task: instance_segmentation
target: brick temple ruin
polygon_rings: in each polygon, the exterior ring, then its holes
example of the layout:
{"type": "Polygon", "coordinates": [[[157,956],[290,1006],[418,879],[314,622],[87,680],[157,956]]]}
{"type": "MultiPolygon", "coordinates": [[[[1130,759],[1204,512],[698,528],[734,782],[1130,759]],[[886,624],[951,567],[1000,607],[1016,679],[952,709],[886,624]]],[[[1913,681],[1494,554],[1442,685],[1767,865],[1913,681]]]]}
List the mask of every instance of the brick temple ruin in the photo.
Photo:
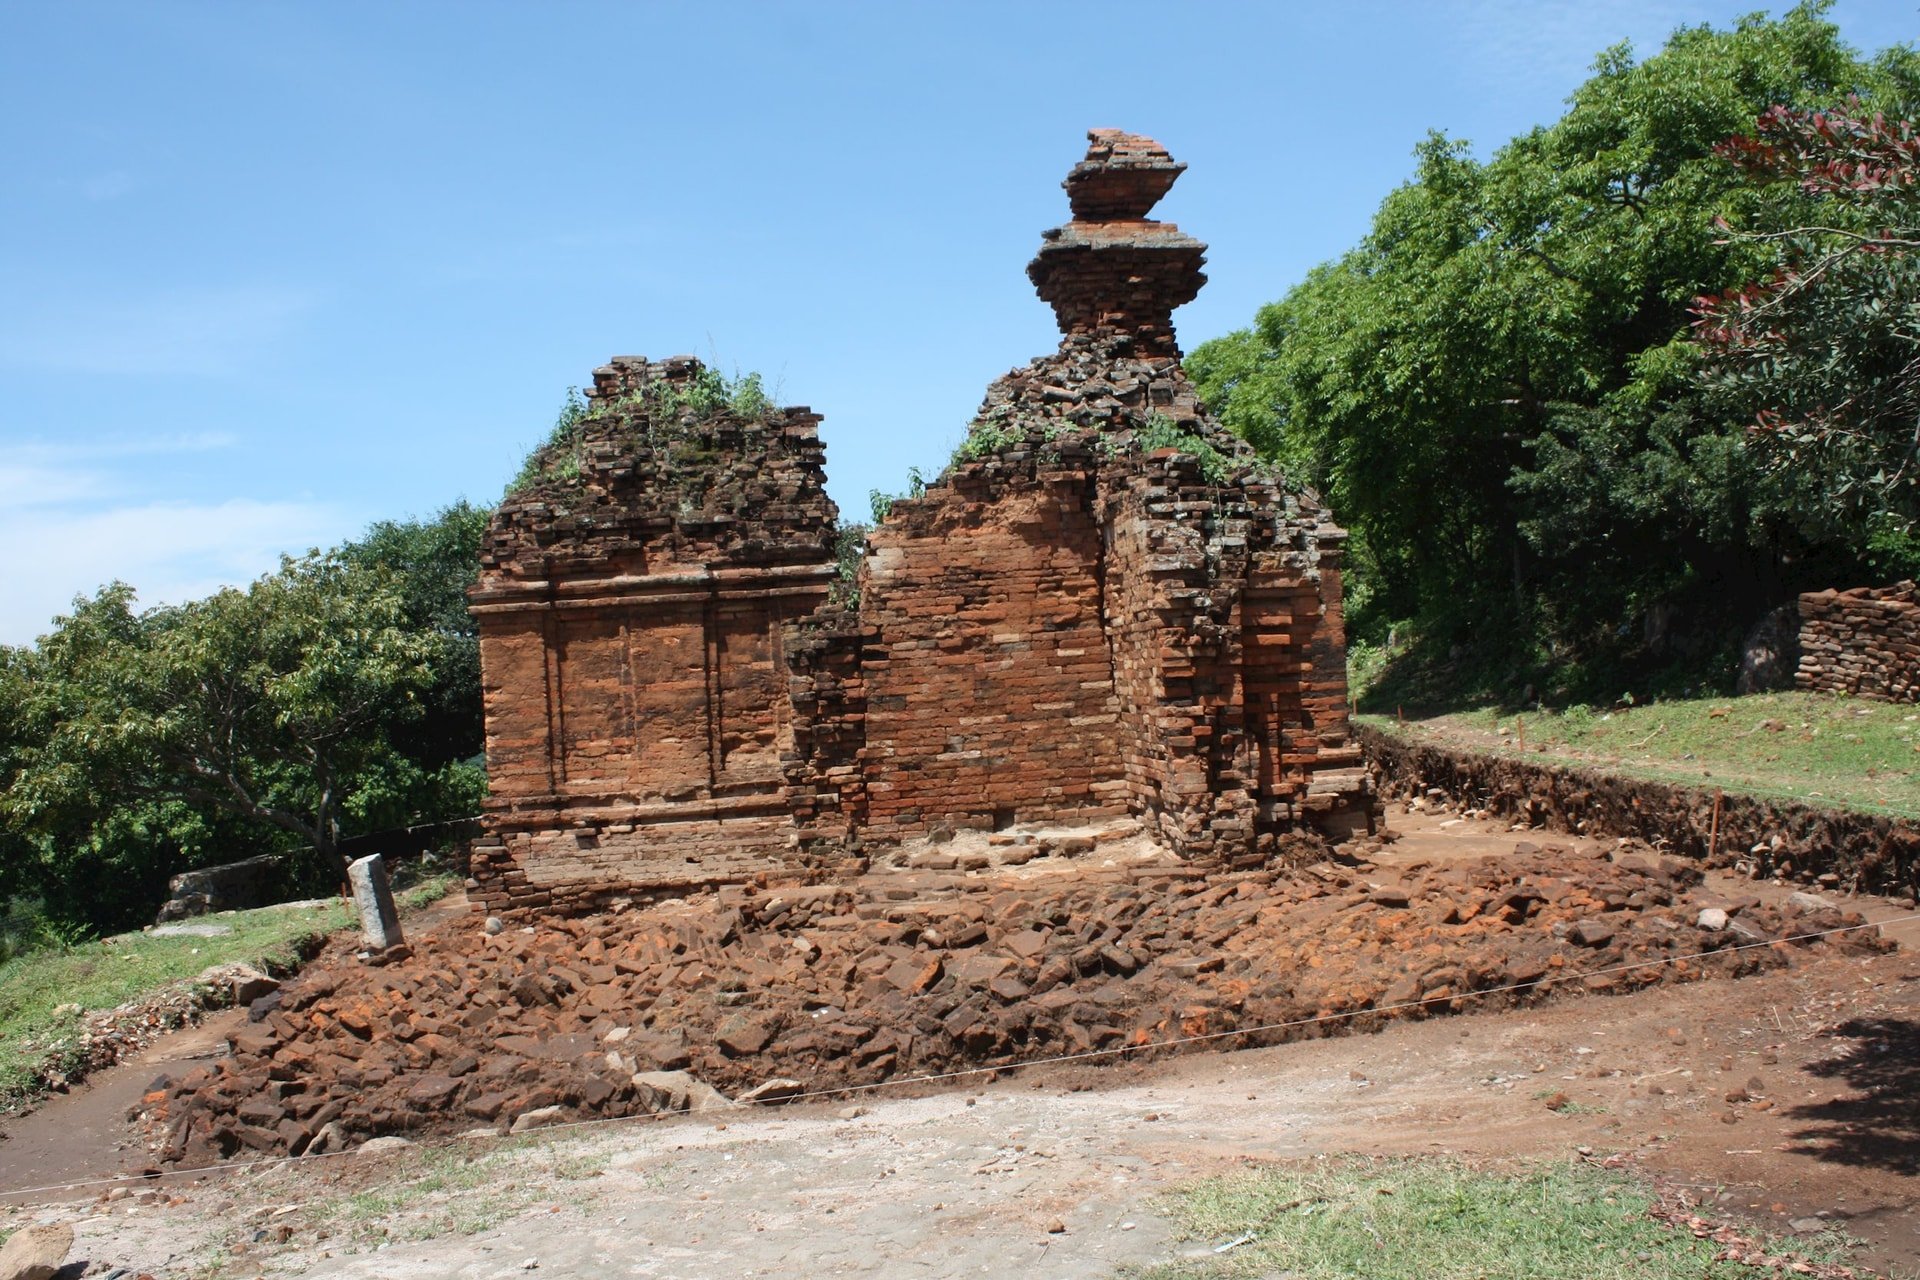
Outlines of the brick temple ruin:
{"type": "Polygon", "coordinates": [[[1274,858],[1287,834],[1309,829],[1336,840],[1372,825],[1376,807],[1348,722],[1338,529],[1313,493],[1289,485],[1208,413],[1184,374],[1170,314],[1203,286],[1204,244],[1147,215],[1184,169],[1151,139],[1100,129],[1066,181],[1073,219],[1048,233],[1027,274],[1060,323],[1060,349],[994,381],[951,467],[871,530],[852,603],[836,593],[836,508],[826,495],[818,414],[732,396],[694,360],[620,357],[595,372],[586,415],[535,457],[534,476],[495,513],[471,601],[480,629],[487,727],[488,833],[472,850],[473,895],[488,911],[579,911],[767,874],[830,878],[882,850],[953,833],[1127,822],[1176,855],[1241,863],[1274,858]]]}

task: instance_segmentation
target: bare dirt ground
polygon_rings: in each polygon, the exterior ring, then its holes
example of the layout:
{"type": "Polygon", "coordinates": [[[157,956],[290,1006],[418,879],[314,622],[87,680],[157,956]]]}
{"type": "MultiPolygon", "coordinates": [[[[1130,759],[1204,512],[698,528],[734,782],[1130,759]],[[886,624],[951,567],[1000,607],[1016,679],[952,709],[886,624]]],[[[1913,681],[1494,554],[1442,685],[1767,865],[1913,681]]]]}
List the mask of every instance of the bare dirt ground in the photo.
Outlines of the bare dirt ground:
{"type": "MultiPolygon", "coordinates": [[[[1041,1068],[968,1078],[943,1091],[891,1088],[829,1102],[582,1127],[502,1147],[498,1139],[188,1177],[112,1199],[24,1205],[3,1226],[51,1218],[74,1222],[87,1272],[378,1277],[849,1275],[1112,1275],[1119,1266],[1164,1260],[1214,1243],[1176,1240],[1158,1199],[1174,1186],[1248,1162],[1335,1153],[1456,1154],[1492,1161],[1623,1153],[1646,1172],[1691,1189],[1726,1213],[1785,1232],[1823,1216],[1864,1241],[1856,1260],[1891,1274],[1920,1273],[1920,923],[1900,906],[1864,899],[1847,904],[1881,922],[1903,949],[1887,955],[1796,957],[1793,967],[1739,979],[1650,988],[1630,996],[1569,996],[1538,1008],[1393,1023],[1380,1033],[1143,1063],[1041,1068]]],[[[1506,827],[1442,817],[1394,815],[1403,837],[1381,862],[1471,857],[1512,847],[1506,827]]],[[[70,1135],[68,1163],[113,1168],[131,1135],[83,1092],[43,1107],[36,1122],[70,1135]]],[[[15,1164],[20,1129],[0,1150],[6,1187],[45,1164],[15,1164]]],[[[1728,892],[1786,895],[1789,888],[1727,881],[1728,892]]]]}

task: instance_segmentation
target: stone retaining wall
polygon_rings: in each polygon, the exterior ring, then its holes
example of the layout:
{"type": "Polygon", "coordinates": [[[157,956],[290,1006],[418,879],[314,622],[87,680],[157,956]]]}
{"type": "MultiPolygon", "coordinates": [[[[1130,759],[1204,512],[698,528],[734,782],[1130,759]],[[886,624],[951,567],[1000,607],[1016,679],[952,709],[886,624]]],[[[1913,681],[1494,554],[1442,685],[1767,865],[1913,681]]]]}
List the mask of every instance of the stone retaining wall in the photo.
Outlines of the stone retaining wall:
{"type": "Polygon", "coordinates": [[[1896,817],[1814,807],[1790,801],[1724,793],[1715,838],[1713,821],[1714,791],[1500,756],[1406,742],[1368,726],[1354,730],[1384,794],[1416,797],[1436,787],[1452,801],[1550,830],[1639,838],[1676,854],[1727,867],[1745,859],[1755,872],[1850,889],[1920,896],[1920,825],[1896,817]]]}

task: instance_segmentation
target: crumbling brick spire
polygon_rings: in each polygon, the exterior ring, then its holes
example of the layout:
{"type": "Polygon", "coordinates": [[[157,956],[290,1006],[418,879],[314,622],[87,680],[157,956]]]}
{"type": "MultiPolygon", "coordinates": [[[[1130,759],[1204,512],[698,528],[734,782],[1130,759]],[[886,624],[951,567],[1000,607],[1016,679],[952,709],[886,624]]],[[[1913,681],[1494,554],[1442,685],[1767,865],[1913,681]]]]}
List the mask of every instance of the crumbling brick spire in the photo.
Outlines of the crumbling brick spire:
{"type": "Polygon", "coordinates": [[[1040,297],[1053,307],[1062,335],[1108,333],[1132,335],[1140,345],[1137,355],[1179,355],[1170,313],[1196,296],[1206,278],[1201,271],[1206,246],[1169,223],[1156,222],[1145,216],[1186,168],[1154,140],[1112,129],[1093,129],[1086,158],[1073,169],[1064,183],[1074,216],[1071,223],[1043,232],[1045,243],[1027,269],[1040,297]]]}

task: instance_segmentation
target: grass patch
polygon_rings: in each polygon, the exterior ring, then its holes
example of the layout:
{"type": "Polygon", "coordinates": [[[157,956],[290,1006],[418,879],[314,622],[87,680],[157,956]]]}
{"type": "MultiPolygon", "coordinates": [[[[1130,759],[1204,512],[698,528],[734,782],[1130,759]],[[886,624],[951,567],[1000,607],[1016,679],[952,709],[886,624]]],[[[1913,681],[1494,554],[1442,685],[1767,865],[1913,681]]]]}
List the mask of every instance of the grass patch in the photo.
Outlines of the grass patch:
{"type": "Polygon", "coordinates": [[[420,910],[447,897],[464,879],[459,873],[447,870],[430,873],[395,892],[396,904],[403,914],[420,910]]]}
{"type": "Polygon", "coordinates": [[[560,1186],[602,1176],[609,1156],[586,1136],[531,1135],[472,1145],[465,1143],[408,1149],[387,1159],[373,1185],[307,1206],[309,1226],[327,1228],[332,1238],[352,1248],[376,1248],[384,1244],[477,1234],[538,1203],[562,1198],[573,1204],[581,1199],[577,1189],[560,1186]]]}
{"type": "Polygon", "coordinates": [[[1646,705],[1597,708],[1579,704],[1524,712],[1487,708],[1403,721],[1387,715],[1360,715],[1361,722],[1419,741],[1504,754],[1519,754],[1523,736],[1527,759],[1604,769],[1621,774],[1778,799],[1920,818],[1920,707],[1823,694],[1792,692],[1652,702],[1646,705]]]}
{"type": "Polygon", "coordinates": [[[343,903],[329,902],[315,907],[281,907],[200,917],[197,921],[229,926],[233,932],[215,937],[156,937],[139,931],[80,944],[40,950],[0,963],[0,1110],[11,1110],[39,1094],[48,1067],[61,1072],[80,1060],[84,1013],[109,1009],[192,979],[209,966],[237,961],[284,969],[297,963],[310,940],[350,924],[351,912],[343,903]]]}
{"type": "MultiPolygon", "coordinates": [[[[1505,1173],[1478,1171],[1453,1161],[1334,1158],[1210,1180],[1176,1193],[1168,1207],[1188,1239],[1210,1247],[1253,1236],[1234,1248],[1127,1273],[1141,1280],[1225,1280],[1281,1274],[1301,1280],[1675,1280],[1734,1280],[1755,1275],[1745,1264],[1715,1261],[1719,1247],[1647,1217],[1655,1198],[1649,1189],[1625,1176],[1583,1164],[1554,1164],[1505,1173]]],[[[1789,1248],[1816,1261],[1840,1261],[1849,1242],[1836,1235],[1794,1241],[1789,1248]]]]}

